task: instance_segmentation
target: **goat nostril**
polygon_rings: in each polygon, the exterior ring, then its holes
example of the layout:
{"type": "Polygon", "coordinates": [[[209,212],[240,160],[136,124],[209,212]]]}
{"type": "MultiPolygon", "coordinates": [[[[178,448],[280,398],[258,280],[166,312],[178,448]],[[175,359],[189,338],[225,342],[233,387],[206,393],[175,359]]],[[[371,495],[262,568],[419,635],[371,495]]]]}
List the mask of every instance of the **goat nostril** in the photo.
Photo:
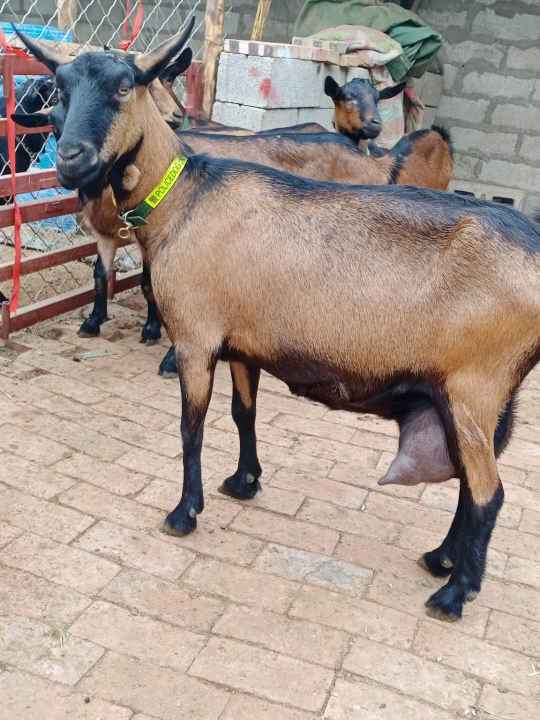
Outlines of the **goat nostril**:
{"type": "Polygon", "coordinates": [[[58,146],[57,153],[63,161],[72,161],[79,157],[83,153],[84,149],[83,145],[71,145],[67,146],[58,146]]]}

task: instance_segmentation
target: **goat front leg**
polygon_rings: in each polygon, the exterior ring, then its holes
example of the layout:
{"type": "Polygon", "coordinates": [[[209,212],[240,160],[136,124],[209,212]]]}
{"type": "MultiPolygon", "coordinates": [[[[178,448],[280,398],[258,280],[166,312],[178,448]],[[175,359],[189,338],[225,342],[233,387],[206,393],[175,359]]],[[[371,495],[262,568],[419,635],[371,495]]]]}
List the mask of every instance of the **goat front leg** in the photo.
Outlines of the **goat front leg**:
{"type": "Polygon", "coordinates": [[[260,369],[247,366],[241,362],[231,361],[230,367],[233,384],[232,407],[232,416],[238,430],[240,447],[238,467],[235,473],[224,481],[219,489],[222,493],[238,499],[252,499],[261,488],[259,481],[262,471],[257,455],[255,426],[257,393],[260,375],[260,369]]]}
{"type": "Polygon", "coordinates": [[[140,342],[149,345],[155,344],[161,337],[161,318],[152,288],[150,267],[146,259],[143,259],[142,268],[141,289],[147,303],[147,317],[141,333],[141,338],[140,342]]]}
{"type": "Polygon", "coordinates": [[[167,534],[182,536],[191,533],[197,526],[197,515],[203,511],[204,503],[201,470],[201,456],[204,422],[211,395],[216,359],[211,353],[177,351],[177,361],[179,370],[182,401],[181,432],[183,452],[183,483],[181,499],[178,505],[165,519],[162,529],[167,534]]]}
{"type": "Polygon", "coordinates": [[[94,337],[99,336],[101,325],[108,319],[107,314],[107,294],[108,292],[107,273],[100,255],[98,255],[94,264],[94,269],[93,273],[95,290],[95,298],[93,307],[91,313],[80,326],[78,333],[79,337],[94,337]]]}

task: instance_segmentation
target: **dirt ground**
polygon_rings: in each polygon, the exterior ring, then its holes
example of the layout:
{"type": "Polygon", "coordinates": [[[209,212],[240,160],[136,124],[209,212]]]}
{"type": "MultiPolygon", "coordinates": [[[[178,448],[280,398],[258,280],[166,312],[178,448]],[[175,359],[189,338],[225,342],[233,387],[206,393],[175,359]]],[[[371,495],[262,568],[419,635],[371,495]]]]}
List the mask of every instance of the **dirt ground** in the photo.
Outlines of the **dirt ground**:
{"type": "Polygon", "coordinates": [[[290,396],[283,385],[270,377],[263,377],[258,422],[263,491],[254,501],[242,503],[220,496],[217,485],[237,467],[237,437],[230,416],[230,382],[226,365],[219,367],[205,434],[203,459],[206,506],[195,534],[180,540],[159,533],[160,522],[180,497],[179,389],[176,380],[162,381],[155,372],[167,343],[150,348],[138,344],[142,316],[139,295],[132,293],[113,305],[102,338],[84,341],[76,335],[79,313],[13,336],[11,346],[0,351],[0,720],[379,720],[449,720],[453,718],[528,720],[540,717],[540,371],[532,374],[521,397],[520,424],[499,466],[507,497],[491,546],[487,576],[479,598],[467,605],[463,621],[450,625],[427,618],[423,603],[439,584],[415,563],[421,553],[438,545],[450,523],[456,500],[456,485],[378,488],[376,482],[390,461],[397,442],[394,426],[370,417],[340,413],[290,396]]]}

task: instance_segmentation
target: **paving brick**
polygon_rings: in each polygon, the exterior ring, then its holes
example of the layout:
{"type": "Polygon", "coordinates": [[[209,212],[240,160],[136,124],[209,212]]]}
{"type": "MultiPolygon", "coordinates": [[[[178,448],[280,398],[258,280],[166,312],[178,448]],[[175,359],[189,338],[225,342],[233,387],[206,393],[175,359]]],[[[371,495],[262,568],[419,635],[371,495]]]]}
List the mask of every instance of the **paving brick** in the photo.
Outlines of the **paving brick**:
{"type": "Polygon", "coordinates": [[[357,678],[354,682],[348,680],[338,679],[334,688],[325,712],[324,718],[328,720],[354,720],[358,718],[365,720],[394,720],[398,718],[402,720],[452,720],[454,716],[440,709],[416,701],[395,692],[379,686],[374,686],[357,678]]]}
{"type": "Polygon", "coordinates": [[[235,694],[231,698],[223,715],[220,720],[312,720],[314,716],[305,712],[288,708],[261,700],[252,696],[240,694],[235,694]]]}
{"type": "Polygon", "coordinates": [[[338,541],[338,532],[274,514],[255,509],[246,508],[233,521],[232,528],[240,532],[248,533],[268,541],[287,544],[300,549],[327,554],[331,554],[338,541]]]}
{"type": "Polygon", "coordinates": [[[304,581],[311,584],[359,596],[363,595],[365,590],[372,578],[372,571],[322,555],[294,549],[284,546],[269,544],[257,559],[255,567],[259,570],[297,581],[304,581]]]}
{"type": "Polygon", "coordinates": [[[398,446],[397,438],[380,433],[375,433],[364,429],[360,429],[355,432],[351,440],[352,443],[363,447],[370,448],[395,454],[397,452],[398,446]]]}
{"type": "Polygon", "coordinates": [[[404,651],[372,642],[363,638],[359,638],[354,641],[349,654],[344,661],[345,670],[384,684],[418,699],[429,702],[453,712],[462,714],[470,710],[475,703],[480,687],[476,681],[468,678],[463,673],[404,651]]]}
{"type": "MultiPolygon", "coordinates": [[[[461,67],[473,60],[479,61],[495,67],[499,67],[504,56],[504,51],[498,45],[494,44],[481,43],[469,40],[455,43],[448,43],[445,48],[447,55],[449,61],[457,64],[461,67]]],[[[515,65],[513,67],[517,69],[515,65]]]]}
{"type": "Polygon", "coordinates": [[[123,605],[171,624],[201,632],[209,630],[223,611],[223,603],[218,599],[206,596],[192,590],[135,570],[124,569],[100,592],[103,598],[117,604],[123,605]]]}
{"type": "Polygon", "coordinates": [[[408,577],[422,577],[422,571],[411,556],[415,554],[388,544],[373,542],[369,539],[358,536],[344,534],[333,555],[343,560],[374,570],[381,570],[401,576],[408,577]]]}
{"type": "Polygon", "coordinates": [[[93,485],[99,486],[119,495],[127,495],[138,492],[150,482],[150,476],[141,474],[128,469],[117,464],[107,463],[80,453],[75,453],[71,457],[61,461],[52,468],[57,472],[68,477],[89,482],[93,485]]]}
{"type": "Polygon", "coordinates": [[[492,124],[514,128],[521,131],[536,131],[540,118],[540,109],[530,106],[525,106],[508,103],[501,103],[495,107],[492,117],[492,124]]]}
{"type": "Polygon", "coordinates": [[[158,666],[169,667],[182,672],[187,670],[206,642],[205,637],[160,621],[137,614],[103,601],[96,601],[86,610],[70,628],[70,633],[75,636],[89,640],[113,651],[135,657],[158,666]]]}
{"type": "MultiPolygon", "coordinates": [[[[56,375],[48,374],[39,376],[33,379],[30,384],[54,394],[60,395],[84,404],[91,405],[102,401],[107,398],[107,393],[100,389],[74,379],[56,375]]],[[[87,381],[90,382],[90,377],[87,381]]]]}
{"type": "Polygon", "coordinates": [[[75,511],[44,500],[38,499],[10,488],[0,488],[0,518],[8,520],[17,527],[62,542],[68,543],[90,526],[94,522],[93,518],[75,511]]]}
{"type": "Polygon", "coordinates": [[[0,447],[26,459],[47,466],[52,464],[70,455],[71,451],[64,445],[37,435],[22,428],[10,425],[4,425],[0,427],[0,447]]]}
{"type": "MultiPolygon", "coordinates": [[[[243,505],[254,508],[258,508],[274,512],[282,515],[295,516],[305,499],[304,494],[290,490],[286,490],[271,486],[266,483],[267,478],[266,473],[266,467],[264,474],[261,479],[262,489],[252,500],[244,501],[235,500],[235,503],[238,508],[243,505]]],[[[215,489],[209,486],[210,492],[217,492],[217,487],[222,483],[222,478],[217,478],[215,489]]]]}
{"type": "Polygon", "coordinates": [[[94,698],[87,703],[83,694],[73,692],[69,687],[53,684],[42,679],[17,671],[0,674],[0,694],[2,701],[0,708],[0,720],[36,720],[36,718],[45,718],[49,720],[128,720],[133,716],[131,710],[94,698]]]}
{"type": "Polygon", "coordinates": [[[518,652],[537,657],[540,657],[540,622],[535,622],[497,611],[492,611],[490,617],[486,636],[488,640],[497,645],[502,645],[518,652]]]}
{"type": "Polygon", "coordinates": [[[501,688],[532,696],[538,689],[537,680],[531,676],[531,663],[529,658],[510,650],[495,646],[474,638],[467,638],[465,653],[462,635],[453,629],[449,629],[441,623],[429,623],[425,622],[420,624],[414,643],[414,650],[424,657],[426,657],[494,684],[501,688]]]}
{"type": "Polygon", "coordinates": [[[474,71],[466,74],[463,79],[463,91],[467,94],[478,94],[490,97],[502,97],[506,99],[518,98],[525,99],[529,98],[534,87],[534,80],[519,78],[487,72],[481,73],[474,71]]]}
{"type": "Polygon", "coordinates": [[[388,542],[394,541],[397,537],[401,527],[392,521],[381,520],[365,511],[352,510],[317,500],[307,499],[302,506],[297,516],[300,519],[317,524],[324,525],[339,531],[353,534],[357,534],[375,541],[388,542]]]}
{"type": "Polygon", "coordinates": [[[71,507],[98,518],[103,518],[122,525],[139,530],[158,527],[163,518],[163,514],[159,511],[124,497],[120,497],[95,486],[82,482],[71,488],[59,496],[59,502],[63,505],[71,507]]]}
{"type": "Polygon", "coordinates": [[[488,717],[499,718],[506,720],[528,720],[537,716],[540,709],[540,702],[538,698],[532,697],[527,698],[490,685],[485,685],[482,692],[478,706],[480,711],[487,714],[488,717]]]}
{"type": "Polygon", "coordinates": [[[290,611],[290,615],[368,638],[375,641],[401,648],[407,648],[411,646],[417,622],[416,618],[405,613],[390,609],[378,604],[359,599],[349,599],[340,594],[319,588],[304,586],[297,595],[290,611]]]}
{"type": "Polygon", "coordinates": [[[520,530],[529,533],[540,535],[540,512],[525,509],[523,514],[523,518],[520,525],[520,530]]]}
{"type": "Polygon", "coordinates": [[[0,548],[7,544],[23,533],[22,529],[11,526],[4,522],[0,522],[0,548]]]}
{"type": "Polygon", "coordinates": [[[523,41],[529,40],[533,41],[537,36],[535,29],[538,23],[537,16],[524,13],[518,13],[510,15],[499,14],[494,10],[489,8],[482,10],[475,16],[472,27],[472,31],[484,35],[488,35],[497,41],[506,40],[514,41],[518,37],[523,41]]]}
{"type": "MultiPolygon", "coordinates": [[[[371,601],[397,610],[406,612],[423,619],[425,618],[425,603],[429,596],[441,587],[441,581],[425,573],[423,577],[413,580],[382,571],[378,573],[370,586],[366,597],[371,601]]],[[[459,624],[459,631],[482,638],[485,632],[490,612],[489,608],[483,607],[478,603],[469,603],[464,606],[462,619],[459,624]]]]}
{"type": "Polygon", "coordinates": [[[301,436],[296,445],[299,451],[315,457],[329,460],[335,462],[345,462],[357,464],[358,466],[368,468],[375,468],[380,457],[380,452],[372,449],[343,443],[327,439],[305,436],[301,436]]]}
{"type": "Polygon", "coordinates": [[[127,706],[161,720],[177,720],[181,716],[191,720],[217,720],[225,707],[229,696],[226,692],[183,675],[172,669],[159,667],[131,658],[109,652],[90,674],[85,677],[79,687],[85,694],[97,696],[127,706]]]}
{"type": "Polygon", "coordinates": [[[539,536],[518,531],[513,529],[496,526],[493,532],[491,543],[492,547],[508,554],[514,554],[519,557],[528,558],[538,558],[540,555],[540,538],[539,536]]]}
{"type": "Polygon", "coordinates": [[[199,592],[215,594],[238,603],[249,605],[280,613],[286,612],[299,587],[297,583],[268,575],[248,569],[236,567],[210,559],[199,559],[188,570],[182,579],[183,583],[195,589],[199,592]]]}
{"type": "Polygon", "coordinates": [[[528,619],[536,621],[540,621],[540,592],[535,588],[531,588],[514,584],[509,582],[501,582],[496,580],[488,579],[483,582],[481,594],[478,597],[478,601],[484,606],[499,610],[503,612],[510,612],[515,615],[528,619]]]}
{"type": "Polygon", "coordinates": [[[540,562],[530,560],[513,556],[508,560],[505,572],[505,576],[508,580],[532,586],[540,589],[540,562]]]}
{"type": "Polygon", "coordinates": [[[73,637],[62,628],[56,628],[29,618],[0,616],[0,661],[8,663],[20,669],[73,686],[97,661],[103,653],[103,649],[92,643],[73,637]]]}
{"type": "Polygon", "coordinates": [[[288,469],[282,469],[273,475],[270,482],[272,486],[294,490],[310,497],[328,501],[336,505],[351,508],[360,508],[368,494],[365,490],[349,485],[324,478],[318,478],[288,469]]]}
{"type": "Polygon", "coordinates": [[[150,476],[162,478],[174,482],[179,482],[181,475],[181,464],[178,459],[172,459],[158,455],[142,448],[131,448],[127,453],[116,460],[117,464],[127,469],[150,476]]]}
{"type": "Polygon", "coordinates": [[[420,504],[404,499],[395,498],[391,501],[381,493],[371,492],[366,502],[367,512],[383,519],[411,526],[420,527],[446,534],[452,520],[452,515],[434,508],[425,508],[420,504]]]}
{"type": "Polygon", "coordinates": [[[274,419],[272,424],[289,432],[288,434],[295,433],[300,433],[342,442],[348,443],[354,434],[354,430],[344,425],[339,425],[335,423],[329,423],[324,420],[316,420],[312,418],[303,418],[297,415],[281,414],[274,419]]]}
{"type": "Polygon", "coordinates": [[[163,578],[173,580],[178,578],[194,558],[193,554],[184,548],[156,539],[144,533],[114,525],[106,521],[100,521],[77,540],[76,545],[80,548],[128,566],[145,571],[163,578]]]}
{"type": "Polygon", "coordinates": [[[237,639],[263,646],[267,649],[332,668],[337,666],[347,647],[348,638],[345,633],[308,622],[294,620],[272,613],[235,606],[230,606],[212,630],[215,634],[237,639]]]}
{"type": "Polygon", "coordinates": [[[58,584],[66,586],[82,593],[93,594],[98,591],[111,580],[119,570],[118,565],[73,547],[66,546],[38,536],[29,534],[24,534],[9,545],[0,553],[0,562],[10,567],[14,567],[34,574],[58,584]]]}
{"type": "Polygon", "coordinates": [[[257,446],[259,459],[263,468],[269,463],[273,466],[278,467],[294,469],[294,470],[319,477],[326,477],[334,464],[333,460],[308,454],[303,448],[295,448],[288,450],[259,441],[257,446]]]}
{"type": "Polygon", "coordinates": [[[89,604],[91,600],[76,592],[52,583],[34,575],[11,568],[0,567],[0,606],[4,615],[11,616],[17,616],[30,618],[46,622],[52,625],[69,625],[89,604]]]}
{"type": "Polygon", "coordinates": [[[253,646],[226,639],[212,638],[193,664],[189,672],[192,676],[203,678],[210,681],[224,683],[233,687],[276,702],[282,702],[309,711],[317,711],[321,709],[333,678],[333,672],[324,668],[253,646]]]}
{"type": "MultiPolygon", "coordinates": [[[[114,397],[116,398],[109,398],[95,405],[93,409],[105,414],[126,419],[141,425],[154,431],[158,431],[163,430],[174,421],[176,424],[176,431],[179,435],[179,412],[180,408],[178,403],[176,403],[176,412],[172,414],[155,409],[147,407],[137,402],[133,402],[122,398],[114,397]]],[[[130,355],[129,362],[131,366],[132,356],[130,355]]]]}
{"type": "Polygon", "coordinates": [[[18,490],[43,499],[48,499],[68,488],[75,482],[71,479],[60,475],[55,468],[44,467],[18,456],[6,453],[2,453],[0,460],[0,482],[11,486],[18,490]]]}
{"type": "Polygon", "coordinates": [[[510,47],[508,51],[507,60],[507,66],[512,69],[525,70],[535,73],[540,63],[540,50],[536,48],[532,48],[525,50],[515,47],[510,47]]]}

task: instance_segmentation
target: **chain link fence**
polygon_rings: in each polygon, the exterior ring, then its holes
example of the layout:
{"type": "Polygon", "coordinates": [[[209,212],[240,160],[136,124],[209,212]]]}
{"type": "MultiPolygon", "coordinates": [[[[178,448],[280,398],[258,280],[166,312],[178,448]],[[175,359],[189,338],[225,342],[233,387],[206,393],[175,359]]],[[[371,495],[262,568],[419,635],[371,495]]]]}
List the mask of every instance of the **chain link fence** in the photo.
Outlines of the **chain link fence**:
{"type": "MultiPolygon", "coordinates": [[[[12,34],[10,23],[14,22],[31,36],[43,39],[62,40],[79,45],[81,50],[106,46],[116,48],[129,37],[143,8],[142,26],[132,49],[140,51],[151,49],[164,39],[181,30],[193,15],[196,24],[190,42],[195,59],[201,60],[204,37],[204,20],[206,0],[115,0],[0,0],[0,27],[9,40],[12,34]]],[[[92,257],[21,277],[20,305],[27,305],[92,283],[92,257]]],[[[27,224],[22,226],[23,259],[90,239],[80,225],[76,216],[71,215],[27,224]]],[[[264,39],[274,41],[290,41],[294,20],[304,0],[274,0],[266,25],[264,39]]],[[[249,38],[255,17],[258,0],[225,0],[225,33],[226,37],[249,38]]],[[[41,137],[40,146],[32,151],[32,164],[24,147],[31,135],[17,137],[18,171],[54,168],[56,148],[53,136],[41,137]],[[21,156],[23,168],[18,167],[21,156]]],[[[134,245],[118,251],[115,267],[121,272],[139,267],[140,258],[134,245]]],[[[32,110],[31,93],[26,77],[17,77],[17,103],[22,112],[32,110]]],[[[0,263],[12,261],[14,252],[11,228],[0,229],[0,263]]],[[[58,188],[18,196],[19,201],[31,199],[55,198],[66,192],[58,188]]],[[[5,140],[0,137],[0,175],[10,174],[5,140]]],[[[0,292],[9,299],[11,291],[11,283],[0,283],[0,292]]],[[[183,94],[183,80],[179,79],[175,90],[180,98],[183,94]]],[[[52,103],[53,98],[47,96],[45,105],[52,103]]],[[[0,198],[0,204],[6,204],[7,198],[0,198]]]]}
{"type": "MultiPolygon", "coordinates": [[[[31,36],[51,40],[63,40],[80,45],[80,50],[105,46],[117,48],[124,39],[129,39],[139,10],[139,3],[122,0],[103,1],[99,0],[61,0],[54,2],[47,0],[0,0],[0,18],[5,36],[11,35],[10,22],[14,22],[31,36]]],[[[141,51],[150,49],[167,37],[181,30],[194,14],[196,19],[191,45],[199,57],[202,50],[205,0],[157,0],[143,3],[144,13],[141,30],[132,48],[141,51]]],[[[20,306],[27,305],[92,283],[92,257],[21,277],[20,306]]],[[[23,259],[91,239],[81,227],[76,216],[71,215],[25,224],[22,229],[23,259]]],[[[50,168],[55,166],[56,146],[53,136],[17,136],[17,168],[19,172],[50,168]]],[[[32,95],[37,87],[26,77],[16,77],[17,106],[22,112],[37,109],[32,95]]],[[[120,273],[140,266],[140,255],[133,244],[118,251],[115,264],[120,273]]],[[[14,253],[12,228],[2,228],[0,232],[0,262],[12,262],[14,253]]],[[[18,195],[19,202],[35,199],[57,198],[66,192],[59,188],[18,195]]],[[[0,175],[10,174],[6,141],[2,138],[0,142],[0,175]]],[[[9,299],[11,291],[11,283],[0,284],[0,292],[9,299]]],[[[43,97],[45,108],[54,101],[49,87],[47,97],[43,97]]],[[[1,205],[9,202],[9,198],[0,198],[1,205]]],[[[183,88],[177,87],[177,91],[181,97],[183,88]]]]}

